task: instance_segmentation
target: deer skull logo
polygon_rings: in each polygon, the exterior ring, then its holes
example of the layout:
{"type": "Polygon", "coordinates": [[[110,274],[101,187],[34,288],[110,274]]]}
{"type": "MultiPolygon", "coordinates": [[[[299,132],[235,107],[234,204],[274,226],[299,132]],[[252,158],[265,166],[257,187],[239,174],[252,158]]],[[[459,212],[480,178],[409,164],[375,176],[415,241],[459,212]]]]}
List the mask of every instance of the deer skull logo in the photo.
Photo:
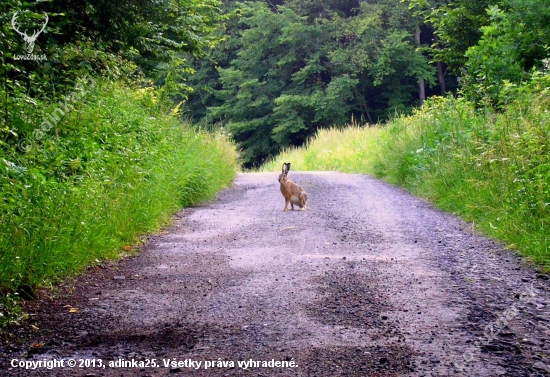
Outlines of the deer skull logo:
{"type": "Polygon", "coordinates": [[[25,47],[28,54],[32,54],[33,50],[34,50],[35,42],[37,38],[44,30],[48,22],[49,18],[47,14],[45,14],[45,20],[43,25],[40,30],[35,30],[31,36],[27,35],[27,29],[23,32],[19,31],[19,26],[17,23],[17,16],[18,12],[15,12],[12,18],[11,23],[12,27],[17,33],[21,35],[25,43],[25,47]]]}

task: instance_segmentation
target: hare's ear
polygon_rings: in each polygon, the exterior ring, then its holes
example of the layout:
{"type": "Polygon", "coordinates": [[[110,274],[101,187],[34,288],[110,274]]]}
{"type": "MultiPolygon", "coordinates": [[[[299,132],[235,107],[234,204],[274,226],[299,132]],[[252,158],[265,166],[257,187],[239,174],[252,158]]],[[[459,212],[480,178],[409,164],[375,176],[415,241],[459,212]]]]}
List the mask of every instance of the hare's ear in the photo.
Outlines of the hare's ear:
{"type": "Polygon", "coordinates": [[[285,175],[287,175],[290,168],[290,164],[288,163],[283,163],[282,172],[285,175]]]}

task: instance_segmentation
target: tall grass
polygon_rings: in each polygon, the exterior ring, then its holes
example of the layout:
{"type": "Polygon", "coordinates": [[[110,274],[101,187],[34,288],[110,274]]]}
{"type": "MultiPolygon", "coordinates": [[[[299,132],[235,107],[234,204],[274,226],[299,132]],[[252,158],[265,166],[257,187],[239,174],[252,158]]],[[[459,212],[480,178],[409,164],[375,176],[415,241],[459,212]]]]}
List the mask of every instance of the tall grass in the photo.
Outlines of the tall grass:
{"type": "Polygon", "coordinates": [[[398,117],[384,126],[362,128],[354,126],[344,130],[323,130],[303,148],[286,151],[263,167],[264,170],[278,170],[283,161],[290,161],[302,170],[321,170],[334,169],[346,172],[367,173],[405,187],[417,194],[427,198],[444,210],[458,214],[468,221],[475,222],[477,228],[515,248],[546,270],[550,270],[550,98],[546,92],[536,95],[522,96],[506,105],[506,111],[497,113],[484,109],[477,109],[463,99],[435,98],[411,116],[398,117]]]}
{"type": "MultiPolygon", "coordinates": [[[[0,292],[12,292],[23,286],[40,286],[72,273],[97,260],[116,258],[143,233],[156,230],[179,209],[213,197],[219,189],[230,184],[235,175],[238,164],[235,147],[222,135],[215,135],[195,131],[160,110],[154,92],[149,90],[137,90],[116,84],[101,83],[95,88],[47,134],[40,140],[33,139],[30,131],[21,137],[27,137],[24,151],[0,144],[0,223],[0,292]]],[[[47,104],[39,104],[34,111],[50,111],[47,104]]]]}
{"type": "Polygon", "coordinates": [[[292,170],[336,170],[349,173],[364,173],[369,174],[373,171],[376,160],[376,156],[380,148],[377,143],[383,130],[379,127],[374,127],[366,129],[355,123],[343,129],[320,129],[312,140],[303,147],[299,148],[293,147],[285,150],[275,158],[267,162],[261,167],[261,171],[271,171],[280,170],[283,162],[292,162],[292,170]]]}

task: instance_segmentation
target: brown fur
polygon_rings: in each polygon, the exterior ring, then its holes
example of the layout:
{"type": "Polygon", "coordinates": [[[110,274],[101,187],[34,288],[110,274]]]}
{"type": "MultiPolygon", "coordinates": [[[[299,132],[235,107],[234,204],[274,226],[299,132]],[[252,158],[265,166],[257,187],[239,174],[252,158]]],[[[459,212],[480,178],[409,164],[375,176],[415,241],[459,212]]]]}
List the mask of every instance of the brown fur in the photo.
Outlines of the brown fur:
{"type": "Polygon", "coordinates": [[[305,190],[300,186],[294,183],[288,179],[288,172],[290,169],[290,163],[284,163],[283,165],[282,172],[279,176],[280,189],[285,199],[285,206],[283,211],[288,211],[289,202],[293,211],[296,204],[302,210],[306,210],[307,200],[307,194],[305,190]]]}

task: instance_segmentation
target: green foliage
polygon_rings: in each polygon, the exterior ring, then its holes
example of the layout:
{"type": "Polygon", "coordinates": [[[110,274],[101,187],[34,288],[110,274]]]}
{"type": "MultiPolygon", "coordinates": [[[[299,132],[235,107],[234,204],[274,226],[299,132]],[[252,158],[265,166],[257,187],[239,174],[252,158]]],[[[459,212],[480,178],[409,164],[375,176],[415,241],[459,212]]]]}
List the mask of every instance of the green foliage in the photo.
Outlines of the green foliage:
{"type": "Polygon", "coordinates": [[[499,85],[504,80],[510,80],[514,82],[520,82],[524,76],[520,53],[514,40],[517,35],[523,33],[524,25],[519,24],[515,25],[496,5],[487,10],[493,22],[489,25],[482,28],[484,34],[477,45],[469,48],[466,54],[468,61],[467,66],[470,72],[474,72],[477,77],[482,77],[485,87],[499,85]]]}
{"type": "Polygon", "coordinates": [[[224,122],[243,152],[243,161],[247,167],[255,166],[284,147],[302,144],[319,129],[345,123],[352,117],[374,121],[385,118],[395,111],[409,111],[417,99],[418,83],[421,78],[433,84],[434,70],[423,55],[417,51],[413,36],[417,21],[404,5],[387,0],[368,2],[345,1],[337,2],[291,2],[275,9],[267,3],[259,2],[236,3],[233,13],[236,17],[230,23],[226,32],[228,39],[212,52],[210,66],[201,65],[197,67],[198,75],[191,85],[200,87],[191,97],[185,108],[189,115],[205,117],[211,122],[224,122]]]}
{"type": "Polygon", "coordinates": [[[468,220],[473,221],[485,232],[503,240],[532,258],[537,263],[550,267],[550,254],[548,234],[550,203],[550,152],[548,145],[550,134],[548,111],[550,104],[547,94],[538,95],[534,101],[532,92],[526,95],[531,102],[528,107],[521,99],[510,103],[507,109],[503,114],[481,113],[476,111],[470,103],[458,100],[444,100],[436,101],[413,117],[400,120],[393,125],[395,135],[386,141],[387,145],[375,173],[432,199],[442,208],[461,214],[468,220]]]}
{"type": "Polygon", "coordinates": [[[235,176],[237,158],[235,151],[222,135],[214,136],[191,130],[173,117],[165,115],[159,102],[161,94],[153,88],[134,89],[123,85],[104,82],[88,83],[85,87],[87,93],[50,129],[44,129],[40,136],[34,131],[40,128],[44,117],[55,113],[61,107],[36,100],[20,106],[27,126],[17,129],[22,142],[17,147],[6,143],[0,146],[0,291],[15,290],[23,285],[39,286],[74,272],[91,263],[121,255],[122,247],[135,243],[140,234],[157,229],[175,212],[181,208],[211,198],[218,189],[229,184],[235,176]]]}
{"type": "Polygon", "coordinates": [[[471,46],[475,46],[482,35],[481,28],[490,22],[486,10],[489,6],[498,4],[499,0],[479,0],[475,1],[467,0],[408,0],[411,8],[416,10],[418,15],[424,17],[426,23],[434,28],[436,37],[430,51],[435,61],[445,62],[455,72],[460,73],[467,60],[465,53],[471,46]]]}
{"type": "Polygon", "coordinates": [[[463,99],[437,98],[429,101],[412,115],[393,119],[385,126],[365,128],[354,127],[320,132],[305,148],[288,150],[265,166],[265,170],[278,171],[283,160],[290,161],[300,170],[333,170],[371,174],[395,184],[402,185],[414,192],[431,200],[442,209],[456,213],[473,223],[475,227],[515,248],[545,269],[550,270],[550,116],[549,75],[540,75],[528,85],[510,89],[511,98],[505,111],[497,114],[489,109],[481,112],[470,102],[463,99]]]}
{"type": "Polygon", "coordinates": [[[15,326],[19,325],[28,318],[27,314],[23,313],[19,304],[19,299],[18,294],[9,293],[7,294],[0,295],[0,328],[11,326],[15,326]]]}
{"type": "MultiPolygon", "coordinates": [[[[136,0],[117,2],[104,0],[70,1],[66,0],[34,2],[8,0],[0,3],[0,74],[7,97],[4,102],[8,101],[16,86],[23,86],[27,95],[33,98],[49,99],[54,102],[84,75],[99,75],[111,79],[127,79],[133,82],[144,76],[160,86],[166,86],[166,96],[179,101],[185,97],[190,87],[183,85],[188,69],[185,61],[188,56],[200,57],[220,39],[214,31],[225,18],[221,13],[219,0],[186,0],[166,1],[136,0]],[[46,60],[20,60],[20,55],[26,55],[26,45],[20,33],[31,35],[42,26],[47,16],[49,22],[34,44],[34,54],[46,60]],[[13,21],[17,27],[12,27],[13,21]]],[[[3,122],[8,123],[11,114],[9,105],[1,107],[4,113],[3,122]]]]}
{"type": "Polygon", "coordinates": [[[547,1],[529,0],[494,0],[476,1],[460,0],[450,1],[428,0],[409,0],[411,8],[416,10],[416,14],[423,16],[426,23],[434,28],[435,39],[430,50],[433,59],[446,63],[452,69],[461,75],[461,94],[466,98],[473,101],[479,106],[489,106],[495,108],[501,108],[514,98],[506,98],[507,87],[529,81],[532,74],[547,69],[550,41],[550,5],[547,1]]]}
{"type": "Polygon", "coordinates": [[[486,10],[490,18],[490,24],[482,28],[483,34],[477,45],[470,47],[466,53],[465,77],[463,81],[463,95],[477,103],[483,103],[494,106],[504,106],[508,101],[506,92],[502,92],[508,84],[518,85],[527,80],[539,70],[544,69],[549,55],[550,36],[548,22],[550,18],[550,5],[543,2],[526,1],[504,1],[507,11],[495,5],[486,10]]]}
{"type": "Polygon", "coordinates": [[[72,273],[91,263],[121,255],[121,247],[134,243],[140,234],[156,229],[180,208],[212,197],[217,189],[228,184],[234,176],[237,160],[236,152],[224,136],[192,131],[167,113],[175,104],[174,115],[191,90],[184,80],[192,71],[187,61],[202,56],[221,39],[215,31],[225,19],[220,10],[220,0],[133,0],[120,2],[103,0],[68,1],[38,1],[4,0],[0,5],[0,325],[18,323],[25,316],[18,311],[16,295],[72,273]],[[37,36],[33,44],[29,36],[37,36]]]}

